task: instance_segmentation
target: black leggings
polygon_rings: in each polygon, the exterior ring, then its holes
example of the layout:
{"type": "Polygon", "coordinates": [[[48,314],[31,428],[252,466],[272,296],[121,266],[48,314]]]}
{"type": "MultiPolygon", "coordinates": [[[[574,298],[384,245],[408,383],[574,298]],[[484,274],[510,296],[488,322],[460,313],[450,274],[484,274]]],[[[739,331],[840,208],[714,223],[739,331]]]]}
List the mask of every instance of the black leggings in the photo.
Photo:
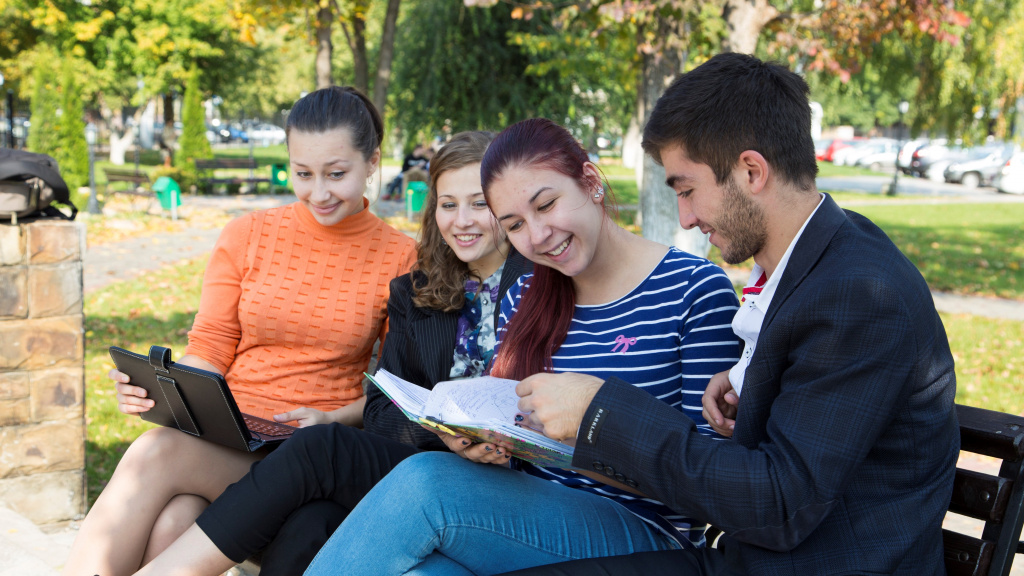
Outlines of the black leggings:
{"type": "MultiPolygon", "coordinates": [[[[285,557],[308,556],[307,564],[341,521],[378,482],[404,459],[421,450],[381,436],[338,424],[330,424],[301,429],[264,459],[254,464],[247,475],[227,488],[197,519],[197,525],[227,557],[236,562],[241,562],[268,546],[279,534],[287,523],[297,527],[281,534],[283,538],[267,550],[263,566],[270,568],[285,557]],[[317,529],[312,533],[302,530],[300,525],[308,526],[311,517],[316,519],[317,529]],[[296,518],[289,519],[301,508],[296,518]]],[[[289,571],[304,570],[305,565],[296,567],[294,557],[285,562],[290,565],[289,571]]]]}

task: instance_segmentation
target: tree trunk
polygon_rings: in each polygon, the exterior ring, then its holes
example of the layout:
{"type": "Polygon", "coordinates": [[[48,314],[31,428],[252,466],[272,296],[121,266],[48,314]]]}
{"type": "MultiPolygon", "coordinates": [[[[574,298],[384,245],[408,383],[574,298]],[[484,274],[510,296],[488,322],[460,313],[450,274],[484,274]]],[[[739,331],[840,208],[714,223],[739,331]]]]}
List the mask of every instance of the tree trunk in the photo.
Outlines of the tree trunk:
{"type": "Polygon", "coordinates": [[[174,98],[172,93],[168,92],[163,95],[163,130],[161,135],[162,143],[161,148],[167,151],[168,156],[172,156],[177,136],[174,127],[175,116],[174,109],[174,98]]]}
{"type": "Polygon", "coordinates": [[[630,121],[628,128],[623,138],[623,142],[621,150],[623,166],[627,168],[637,168],[642,161],[643,153],[641,146],[640,124],[641,120],[635,113],[630,121]]]}
{"type": "Polygon", "coordinates": [[[352,22],[352,49],[354,73],[354,79],[353,86],[359,90],[364,94],[368,94],[369,82],[368,63],[365,36],[365,20],[358,16],[354,16],[352,22]]]}
{"type": "Polygon", "coordinates": [[[125,157],[128,149],[134,141],[134,130],[130,127],[123,135],[118,136],[116,132],[112,130],[110,134],[110,149],[109,160],[112,164],[120,166],[125,164],[125,157]]]}
{"type": "Polygon", "coordinates": [[[373,102],[378,111],[383,115],[385,110],[387,96],[390,80],[396,32],[396,25],[401,0],[388,0],[387,9],[382,33],[381,44],[375,81],[374,83],[373,102]]]}
{"type": "Polygon", "coordinates": [[[723,18],[726,22],[728,32],[722,47],[724,52],[733,52],[747,54],[752,54],[756,49],[758,38],[764,26],[779,15],[778,10],[769,4],[769,0],[726,0],[723,10],[723,18]]]}
{"type": "Polygon", "coordinates": [[[316,33],[317,49],[315,64],[317,89],[327,88],[333,84],[332,75],[332,61],[333,45],[331,39],[331,34],[333,19],[333,13],[329,3],[318,9],[315,29],[316,33]]]}
{"type": "MultiPolygon", "coordinates": [[[[672,245],[697,256],[705,257],[709,248],[708,238],[697,229],[685,230],[679,225],[678,207],[674,193],[667,187],[665,170],[648,155],[644,154],[639,176],[641,217],[643,237],[667,245],[672,245]]],[[[682,70],[686,57],[680,50],[667,49],[660,54],[653,53],[643,55],[640,86],[638,91],[637,114],[642,120],[641,124],[645,126],[658,99],[672,81],[682,70]]],[[[681,33],[676,27],[682,25],[660,17],[657,24],[659,38],[681,33]]]]}

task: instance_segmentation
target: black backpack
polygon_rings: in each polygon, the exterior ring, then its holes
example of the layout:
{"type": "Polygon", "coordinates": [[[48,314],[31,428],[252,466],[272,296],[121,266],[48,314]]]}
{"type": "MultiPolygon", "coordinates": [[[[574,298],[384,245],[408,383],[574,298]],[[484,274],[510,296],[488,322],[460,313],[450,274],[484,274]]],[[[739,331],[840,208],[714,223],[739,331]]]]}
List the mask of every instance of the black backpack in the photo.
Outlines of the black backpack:
{"type": "Polygon", "coordinates": [[[73,221],[78,211],[70,201],[69,189],[59,172],[57,163],[51,156],[7,148],[0,148],[0,219],[7,219],[13,221],[29,221],[41,218],[61,218],[73,221]],[[70,216],[57,209],[53,204],[60,204],[69,207],[71,211],[70,216]]]}

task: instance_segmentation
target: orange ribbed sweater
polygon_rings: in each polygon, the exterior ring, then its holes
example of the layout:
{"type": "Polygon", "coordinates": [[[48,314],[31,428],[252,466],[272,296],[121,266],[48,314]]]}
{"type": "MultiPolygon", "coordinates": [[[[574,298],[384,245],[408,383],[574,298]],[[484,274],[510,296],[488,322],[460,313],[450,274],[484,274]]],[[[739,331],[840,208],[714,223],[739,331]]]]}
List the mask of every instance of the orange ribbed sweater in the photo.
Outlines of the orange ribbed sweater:
{"type": "Polygon", "coordinates": [[[365,209],[332,227],[321,226],[300,202],[259,212],[234,219],[224,229],[214,249],[204,277],[201,299],[186,352],[203,358],[222,370],[241,411],[265,418],[304,405],[327,411],[349,404],[362,396],[361,382],[376,340],[384,337],[387,329],[387,302],[390,279],[408,272],[415,259],[415,242],[365,209]]]}

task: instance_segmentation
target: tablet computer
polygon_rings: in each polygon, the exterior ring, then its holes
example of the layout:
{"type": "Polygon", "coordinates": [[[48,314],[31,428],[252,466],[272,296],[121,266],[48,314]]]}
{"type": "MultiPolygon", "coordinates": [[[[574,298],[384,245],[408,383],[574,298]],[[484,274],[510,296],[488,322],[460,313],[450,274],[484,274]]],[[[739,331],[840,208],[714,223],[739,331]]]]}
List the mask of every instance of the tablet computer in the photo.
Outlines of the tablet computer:
{"type": "Polygon", "coordinates": [[[132,385],[142,387],[156,404],[149,410],[140,414],[142,419],[162,426],[174,428],[203,439],[247,452],[253,452],[265,446],[286,440],[298,428],[241,413],[224,378],[217,373],[171,362],[171,349],[153,345],[147,357],[112,345],[109,353],[118,370],[128,375],[132,385]]]}

